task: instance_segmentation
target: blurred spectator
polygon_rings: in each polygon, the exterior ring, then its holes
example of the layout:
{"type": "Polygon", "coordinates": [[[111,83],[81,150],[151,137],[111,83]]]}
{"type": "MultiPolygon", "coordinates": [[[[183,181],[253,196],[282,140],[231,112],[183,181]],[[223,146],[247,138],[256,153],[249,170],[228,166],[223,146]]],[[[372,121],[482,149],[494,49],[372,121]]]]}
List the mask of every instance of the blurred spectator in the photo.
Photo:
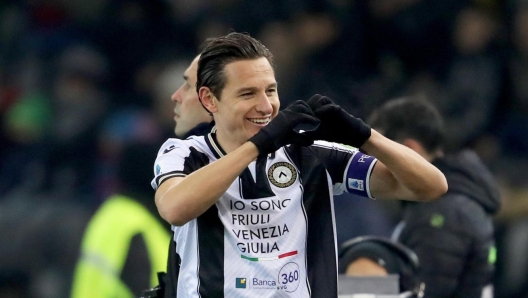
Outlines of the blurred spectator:
{"type": "Polygon", "coordinates": [[[91,38],[98,44],[100,49],[105,52],[111,62],[111,72],[109,89],[118,95],[113,102],[121,104],[134,104],[140,106],[148,105],[133,93],[136,72],[156,53],[163,53],[173,55],[184,53],[187,49],[195,45],[191,29],[185,30],[185,26],[179,23],[177,18],[171,18],[169,6],[166,1],[154,0],[108,0],[108,4],[105,9],[104,17],[100,21],[95,28],[91,29],[91,38]]]}
{"type": "Polygon", "coordinates": [[[174,133],[174,103],[170,100],[175,91],[175,87],[180,86],[184,84],[184,80],[182,75],[189,65],[188,63],[192,58],[186,56],[179,59],[168,62],[160,71],[156,77],[150,91],[150,95],[153,100],[153,105],[152,109],[155,115],[156,119],[160,124],[165,138],[172,137],[174,133]]]}
{"type": "Polygon", "coordinates": [[[121,187],[102,204],[90,221],[84,234],[80,256],[75,271],[72,288],[72,297],[77,298],[85,297],[89,298],[94,297],[138,297],[142,290],[152,287],[158,284],[157,272],[165,270],[167,262],[167,247],[170,237],[167,231],[168,226],[163,225],[164,221],[159,217],[154,203],[152,190],[148,187],[151,176],[150,172],[144,171],[156,156],[158,144],[129,143],[123,149],[119,159],[118,172],[119,181],[121,187]]]}
{"type": "Polygon", "coordinates": [[[48,155],[45,145],[46,138],[50,136],[51,118],[52,112],[49,99],[42,94],[36,93],[25,95],[7,109],[4,120],[2,124],[3,129],[2,133],[6,138],[4,141],[10,145],[1,157],[0,168],[0,196],[6,195],[11,191],[19,187],[28,188],[30,184],[27,183],[32,179],[35,190],[42,186],[35,182],[43,180],[37,178],[41,175],[48,155]]]}
{"type": "Polygon", "coordinates": [[[528,4],[524,1],[517,1],[517,5],[512,17],[511,32],[512,36],[511,40],[512,46],[507,64],[508,70],[507,78],[509,83],[508,96],[504,113],[497,130],[497,134],[499,138],[501,147],[501,152],[503,165],[499,165],[499,170],[502,175],[507,175],[508,179],[515,187],[526,186],[527,180],[523,170],[528,164],[528,141],[526,137],[528,133],[528,90],[526,83],[528,79],[528,4]]]}
{"type": "MultiPolygon", "coordinates": [[[[294,55],[303,57],[302,66],[295,75],[300,77],[295,82],[294,89],[288,93],[281,91],[282,95],[291,93],[289,102],[301,98],[308,98],[315,93],[326,94],[346,110],[355,115],[361,117],[363,112],[363,107],[367,100],[362,93],[370,87],[376,72],[374,69],[376,65],[375,55],[371,56],[369,39],[366,34],[368,30],[365,23],[364,9],[359,1],[347,7],[347,17],[338,18],[327,11],[313,12],[309,14],[302,15],[294,20],[294,34],[297,48],[294,55]]],[[[373,97],[377,95],[368,94],[373,97]]]]}
{"type": "Polygon", "coordinates": [[[163,135],[159,124],[149,110],[132,107],[124,107],[115,111],[102,121],[102,126],[100,131],[97,136],[97,148],[93,148],[97,154],[96,167],[94,174],[96,177],[96,183],[94,186],[96,190],[95,194],[99,200],[103,200],[117,191],[121,180],[118,174],[118,166],[123,154],[124,150],[130,143],[147,144],[161,144],[163,135]]]}
{"type": "Polygon", "coordinates": [[[445,64],[449,48],[449,38],[453,21],[458,11],[466,5],[468,1],[450,0],[441,1],[431,0],[367,0],[369,21],[371,27],[369,32],[375,43],[376,50],[382,54],[389,53],[395,54],[407,67],[413,73],[420,70],[445,64]]]}
{"type": "Polygon", "coordinates": [[[274,59],[276,66],[275,70],[276,78],[281,95],[281,106],[285,107],[290,103],[302,97],[301,94],[295,94],[293,89],[297,80],[290,79],[299,75],[302,64],[305,60],[306,52],[300,43],[293,24],[288,21],[275,21],[263,25],[259,38],[274,54],[274,59]]]}
{"type": "Polygon", "coordinates": [[[78,48],[67,48],[59,59],[58,72],[53,81],[53,96],[52,100],[53,112],[53,119],[50,138],[51,154],[49,165],[52,172],[50,176],[51,183],[67,192],[76,192],[91,193],[94,188],[94,166],[97,151],[92,148],[96,142],[98,129],[109,107],[108,97],[105,90],[101,88],[99,68],[104,64],[98,65],[97,53],[91,50],[72,53],[78,48]]]}
{"type": "MultiPolygon", "coordinates": [[[[40,297],[44,298],[67,297],[83,230],[93,210],[87,205],[81,205],[77,201],[86,198],[60,197],[55,192],[23,188],[2,196],[0,203],[0,240],[2,244],[0,248],[0,282],[3,290],[11,289],[25,294],[17,297],[40,297]]],[[[3,298],[6,293],[0,291],[3,298]]]]}
{"type": "Polygon", "coordinates": [[[369,120],[372,127],[389,138],[410,148],[432,163],[445,174],[449,187],[448,192],[436,201],[428,203],[403,202],[403,216],[392,237],[412,249],[420,257],[421,267],[419,274],[420,280],[425,283],[425,297],[456,297],[471,298],[490,297],[493,293],[493,281],[496,257],[493,216],[500,209],[500,195],[493,176],[473,151],[463,151],[443,156],[443,141],[446,136],[441,116],[430,102],[409,98],[401,98],[388,101],[373,113],[369,120]]]}
{"type": "Polygon", "coordinates": [[[29,282],[27,274],[24,272],[15,270],[13,271],[0,271],[0,296],[6,298],[11,298],[28,297],[29,293],[27,286],[29,282]]]}
{"type": "MultiPolygon", "coordinates": [[[[196,56],[185,70],[178,73],[169,72],[168,75],[172,76],[172,80],[180,77],[179,74],[183,73],[182,77],[183,79],[178,89],[170,96],[171,110],[173,132],[177,138],[184,139],[194,135],[203,135],[209,132],[211,129],[213,119],[211,114],[203,107],[196,91],[196,87],[199,56],[196,56]]],[[[167,268],[167,278],[164,282],[164,286],[160,285],[161,291],[165,292],[165,297],[175,297],[177,293],[177,286],[174,281],[177,280],[178,271],[180,259],[172,252],[176,250],[176,241],[171,239],[169,246],[169,252],[167,268]]],[[[163,87],[171,88],[169,83],[163,87]]],[[[166,98],[165,102],[170,102],[166,98]]]]}
{"type": "Polygon", "coordinates": [[[497,38],[497,33],[500,29],[491,12],[475,7],[469,7],[459,12],[455,24],[453,36],[455,56],[449,67],[445,83],[446,93],[438,98],[436,104],[446,120],[446,131],[449,136],[446,145],[446,149],[459,149],[472,143],[490,129],[490,125],[495,124],[497,108],[503,86],[502,57],[497,38]]]}
{"type": "Polygon", "coordinates": [[[173,111],[175,115],[175,127],[174,132],[177,137],[182,139],[193,135],[201,135],[205,133],[203,127],[209,127],[213,119],[212,114],[203,107],[196,91],[197,73],[199,56],[196,56],[184,73],[184,82],[174,93],[171,97],[171,99],[175,104],[173,111]]]}
{"type": "MultiPolygon", "coordinates": [[[[521,298],[528,297],[528,285],[526,279],[528,272],[528,257],[526,253],[526,248],[528,245],[528,220],[525,215],[514,218],[510,218],[506,221],[501,221],[497,230],[497,266],[496,287],[496,297],[515,298],[521,298]]],[[[521,209],[526,209],[527,192],[524,192],[521,198],[516,198],[523,201],[521,209]]],[[[527,210],[522,210],[525,214],[527,210]]]]}
{"type": "Polygon", "coordinates": [[[445,149],[449,151],[456,150],[472,145],[489,130],[494,123],[501,92],[503,87],[502,62],[495,38],[498,29],[495,21],[489,13],[481,9],[472,7],[461,10],[457,16],[453,32],[453,57],[443,70],[435,71],[430,69],[419,73],[411,79],[408,92],[412,94],[422,94],[431,100],[440,111],[445,120],[446,133],[449,137],[445,144],[445,149]]]}

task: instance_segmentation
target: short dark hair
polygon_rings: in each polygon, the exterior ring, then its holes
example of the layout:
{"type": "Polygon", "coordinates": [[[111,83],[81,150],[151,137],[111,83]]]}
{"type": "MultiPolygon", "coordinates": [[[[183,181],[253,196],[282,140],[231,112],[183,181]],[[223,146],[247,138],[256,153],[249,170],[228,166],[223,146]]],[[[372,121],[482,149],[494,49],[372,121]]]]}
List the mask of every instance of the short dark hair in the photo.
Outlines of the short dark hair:
{"type": "Polygon", "coordinates": [[[225,66],[232,62],[242,60],[251,60],[263,57],[267,58],[271,66],[274,67],[272,53],[258,40],[244,33],[233,32],[221,37],[208,39],[198,61],[197,80],[196,89],[197,93],[202,86],[208,87],[215,96],[219,99],[222,91],[226,83],[226,79],[224,71],[225,66]]]}
{"type": "Polygon", "coordinates": [[[374,129],[380,130],[389,139],[399,142],[407,138],[410,138],[420,142],[429,153],[433,153],[434,151],[443,149],[445,136],[445,131],[443,119],[439,112],[431,103],[424,99],[413,97],[404,97],[388,101],[379,108],[374,111],[367,121],[374,129]]]}

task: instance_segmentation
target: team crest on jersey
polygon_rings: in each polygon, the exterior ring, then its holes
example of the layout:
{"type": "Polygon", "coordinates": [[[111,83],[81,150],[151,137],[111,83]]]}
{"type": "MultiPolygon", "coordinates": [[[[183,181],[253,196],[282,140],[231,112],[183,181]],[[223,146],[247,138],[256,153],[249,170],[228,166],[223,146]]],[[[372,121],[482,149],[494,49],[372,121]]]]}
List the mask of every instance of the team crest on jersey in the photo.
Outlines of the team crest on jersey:
{"type": "Polygon", "coordinates": [[[294,183],[297,178],[297,173],[294,166],[292,164],[285,162],[279,162],[274,164],[269,168],[268,173],[268,178],[271,183],[276,186],[281,188],[285,188],[290,186],[294,183]]]}

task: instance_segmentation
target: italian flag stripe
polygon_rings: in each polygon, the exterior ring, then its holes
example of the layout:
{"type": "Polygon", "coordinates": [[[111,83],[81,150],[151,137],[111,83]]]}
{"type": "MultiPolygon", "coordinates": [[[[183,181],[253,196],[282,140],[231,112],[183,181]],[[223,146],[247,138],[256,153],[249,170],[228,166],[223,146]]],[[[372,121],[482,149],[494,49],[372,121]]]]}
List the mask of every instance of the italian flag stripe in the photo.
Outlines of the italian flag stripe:
{"type": "Polygon", "coordinates": [[[297,251],[293,251],[289,252],[282,254],[277,257],[280,258],[278,259],[283,258],[295,255],[297,254],[297,251]]]}
{"type": "Polygon", "coordinates": [[[295,255],[299,252],[295,251],[291,251],[277,256],[269,257],[250,257],[243,255],[241,255],[241,258],[251,261],[255,262],[260,261],[267,261],[276,260],[287,257],[295,255]]]}

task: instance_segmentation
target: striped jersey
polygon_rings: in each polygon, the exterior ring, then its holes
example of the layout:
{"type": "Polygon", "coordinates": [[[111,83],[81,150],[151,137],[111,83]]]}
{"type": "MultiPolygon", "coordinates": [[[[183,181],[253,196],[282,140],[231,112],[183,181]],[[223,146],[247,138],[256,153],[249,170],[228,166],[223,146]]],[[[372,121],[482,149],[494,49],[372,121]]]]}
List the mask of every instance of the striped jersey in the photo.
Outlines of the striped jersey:
{"type": "MultiPolygon", "coordinates": [[[[260,156],[245,169],[213,206],[201,215],[180,227],[173,226],[176,256],[180,261],[179,268],[173,268],[177,273],[177,297],[234,297],[337,297],[337,251],[333,205],[333,195],[346,191],[372,198],[369,187],[369,177],[377,159],[355,149],[324,141],[316,141],[312,146],[304,147],[294,145],[286,146],[267,156],[260,156]]],[[[218,144],[214,131],[204,136],[193,136],[185,140],[169,139],[160,148],[154,167],[155,176],[151,185],[155,189],[169,177],[183,177],[217,160],[226,154],[218,144]]]]}

